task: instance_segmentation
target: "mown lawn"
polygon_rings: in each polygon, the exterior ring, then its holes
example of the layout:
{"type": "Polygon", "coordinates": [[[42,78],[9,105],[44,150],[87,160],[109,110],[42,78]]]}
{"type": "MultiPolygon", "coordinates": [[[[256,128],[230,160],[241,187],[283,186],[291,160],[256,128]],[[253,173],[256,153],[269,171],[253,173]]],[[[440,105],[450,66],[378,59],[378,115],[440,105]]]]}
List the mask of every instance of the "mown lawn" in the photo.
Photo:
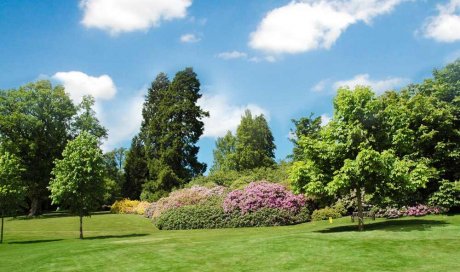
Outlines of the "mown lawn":
{"type": "Polygon", "coordinates": [[[396,220],[368,222],[365,232],[356,232],[356,227],[349,222],[349,217],[332,222],[315,222],[294,226],[282,227],[183,231],[157,231],[148,220],[136,215],[121,215],[101,214],[85,219],[84,224],[86,240],[78,240],[78,217],[63,217],[23,220],[19,219],[6,221],[5,242],[0,248],[0,271],[431,271],[460,271],[460,216],[429,216],[421,218],[407,218],[396,220]]]}

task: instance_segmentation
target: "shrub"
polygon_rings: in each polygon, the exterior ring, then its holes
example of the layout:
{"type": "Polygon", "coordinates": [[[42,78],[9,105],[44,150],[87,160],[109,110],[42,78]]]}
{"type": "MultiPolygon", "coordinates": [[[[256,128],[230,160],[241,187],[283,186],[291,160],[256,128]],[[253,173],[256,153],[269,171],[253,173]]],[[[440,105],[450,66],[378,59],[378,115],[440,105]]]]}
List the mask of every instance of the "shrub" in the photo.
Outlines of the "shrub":
{"type": "Polygon", "coordinates": [[[432,194],[429,200],[430,205],[435,206],[443,207],[444,208],[449,209],[453,207],[460,206],[460,188],[457,187],[454,182],[450,182],[446,180],[442,181],[438,191],[432,194]]]}
{"type": "Polygon", "coordinates": [[[270,208],[263,208],[256,211],[243,214],[237,211],[226,213],[221,206],[201,204],[199,205],[185,206],[169,210],[160,215],[154,222],[159,229],[167,230],[192,229],[234,228],[239,227],[250,227],[277,226],[294,224],[308,221],[309,217],[309,213],[307,209],[302,209],[296,215],[292,211],[270,208]]]}
{"type": "Polygon", "coordinates": [[[313,212],[311,217],[313,221],[317,221],[326,220],[330,218],[330,217],[336,219],[334,218],[339,218],[342,216],[339,210],[329,207],[324,207],[326,208],[316,210],[313,212]]]}
{"type": "Polygon", "coordinates": [[[300,208],[305,205],[305,198],[301,195],[295,195],[286,189],[283,185],[263,181],[261,182],[253,182],[241,190],[236,190],[229,193],[222,204],[225,212],[239,211],[243,214],[256,211],[263,208],[281,209],[295,213],[299,212],[300,208]]]}
{"type": "Polygon", "coordinates": [[[192,186],[194,187],[178,190],[173,192],[167,197],[162,198],[158,201],[151,204],[146,210],[145,216],[149,218],[155,218],[159,217],[162,213],[171,209],[180,207],[185,206],[198,204],[202,203],[206,201],[210,198],[214,196],[220,196],[224,195],[225,191],[225,187],[219,186],[211,188],[207,188],[202,186],[192,186]]]}
{"type": "Polygon", "coordinates": [[[134,209],[134,213],[140,215],[144,215],[146,210],[150,205],[150,203],[145,201],[141,201],[134,209]]]}
{"type": "Polygon", "coordinates": [[[413,207],[409,207],[406,212],[405,214],[408,216],[424,216],[430,214],[439,214],[445,212],[445,210],[440,207],[431,207],[424,205],[419,204],[419,205],[413,207]]]}
{"type": "Polygon", "coordinates": [[[119,200],[114,202],[114,203],[111,207],[111,213],[124,214],[131,214],[135,213],[135,210],[138,205],[139,205],[140,201],[136,200],[124,199],[123,200],[119,200]]]}

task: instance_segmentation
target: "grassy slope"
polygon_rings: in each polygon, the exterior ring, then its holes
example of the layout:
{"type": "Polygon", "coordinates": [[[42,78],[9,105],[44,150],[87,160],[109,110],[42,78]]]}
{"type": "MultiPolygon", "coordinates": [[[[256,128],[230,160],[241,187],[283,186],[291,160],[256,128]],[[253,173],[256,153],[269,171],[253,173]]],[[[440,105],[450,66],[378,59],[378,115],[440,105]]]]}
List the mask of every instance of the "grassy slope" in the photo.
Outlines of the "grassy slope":
{"type": "Polygon", "coordinates": [[[24,220],[7,220],[6,225],[6,244],[0,245],[0,271],[460,271],[460,216],[432,216],[420,218],[409,218],[391,221],[377,221],[367,225],[367,231],[358,234],[349,222],[349,218],[338,219],[332,224],[325,222],[317,222],[285,227],[209,230],[177,231],[157,231],[149,221],[139,216],[131,215],[95,215],[85,220],[85,241],[78,240],[78,218],[70,217],[24,220]]]}

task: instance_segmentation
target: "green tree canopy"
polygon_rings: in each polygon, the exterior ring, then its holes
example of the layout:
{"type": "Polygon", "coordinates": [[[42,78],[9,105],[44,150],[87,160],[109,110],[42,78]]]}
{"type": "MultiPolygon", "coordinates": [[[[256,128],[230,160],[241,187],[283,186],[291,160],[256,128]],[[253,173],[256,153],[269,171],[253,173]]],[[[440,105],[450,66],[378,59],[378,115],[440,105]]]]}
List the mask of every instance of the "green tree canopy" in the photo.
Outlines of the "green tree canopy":
{"type": "Polygon", "coordinates": [[[5,216],[14,214],[17,210],[19,205],[24,198],[25,192],[25,188],[22,183],[21,176],[24,171],[21,163],[17,157],[10,153],[3,151],[0,146],[0,213],[1,219],[0,242],[1,244],[3,241],[4,219],[5,216]]]}
{"type": "Polygon", "coordinates": [[[122,188],[122,196],[132,199],[139,199],[142,191],[142,186],[146,181],[148,177],[148,170],[146,157],[144,145],[137,134],[132,140],[130,148],[127,153],[124,167],[125,179],[122,188]]]}
{"type": "Polygon", "coordinates": [[[70,126],[72,118],[76,114],[76,109],[61,85],[53,87],[49,81],[40,81],[28,84],[17,89],[0,91],[0,141],[5,150],[18,157],[25,169],[22,179],[27,189],[27,196],[31,205],[29,215],[34,215],[40,210],[42,201],[48,199],[48,192],[47,187],[49,182],[54,160],[61,157],[62,152],[67,142],[71,137],[70,126]]]}
{"type": "Polygon", "coordinates": [[[80,216],[80,238],[83,239],[83,235],[82,220],[83,216],[87,216],[100,205],[105,191],[104,181],[105,169],[103,156],[98,144],[98,140],[96,136],[92,135],[84,131],[74,140],[69,142],[66,147],[63,153],[63,158],[55,162],[55,167],[52,172],[54,176],[50,183],[51,198],[53,203],[61,206],[62,208],[69,209],[70,213],[80,216]]]}

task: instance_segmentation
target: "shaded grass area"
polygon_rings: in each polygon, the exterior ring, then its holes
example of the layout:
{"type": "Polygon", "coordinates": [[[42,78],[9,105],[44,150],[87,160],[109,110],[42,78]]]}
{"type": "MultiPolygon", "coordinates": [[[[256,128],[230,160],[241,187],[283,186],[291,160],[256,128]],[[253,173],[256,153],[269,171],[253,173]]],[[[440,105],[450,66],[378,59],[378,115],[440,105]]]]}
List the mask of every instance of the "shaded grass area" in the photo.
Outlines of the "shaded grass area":
{"type": "Polygon", "coordinates": [[[51,217],[34,220],[7,220],[5,236],[6,244],[0,245],[0,271],[460,271],[460,216],[429,216],[421,218],[406,218],[394,220],[366,221],[366,232],[357,232],[355,225],[349,222],[349,218],[336,220],[331,224],[326,221],[283,227],[177,231],[157,231],[147,219],[134,215],[122,215],[100,214],[84,219],[85,241],[78,240],[78,217],[51,217]]]}

